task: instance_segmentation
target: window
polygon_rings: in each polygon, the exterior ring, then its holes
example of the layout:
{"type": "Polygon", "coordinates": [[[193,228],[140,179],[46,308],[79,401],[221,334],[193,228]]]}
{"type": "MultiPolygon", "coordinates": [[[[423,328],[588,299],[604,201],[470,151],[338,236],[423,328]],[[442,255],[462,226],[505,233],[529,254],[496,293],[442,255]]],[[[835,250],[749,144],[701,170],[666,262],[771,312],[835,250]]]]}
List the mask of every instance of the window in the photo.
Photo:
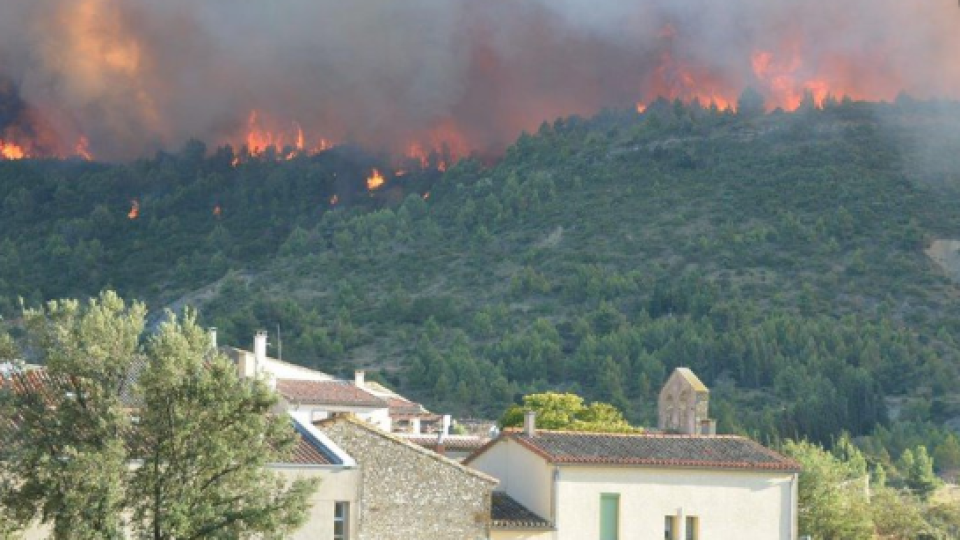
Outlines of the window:
{"type": "Polygon", "coordinates": [[[349,537],[349,502],[334,502],[334,518],[333,522],[334,528],[334,532],[333,536],[334,540],[347,540],[349,537]]]}
{"type": "Polygon", "coordinates": [[[687,516],[685,522],[686,536],[686,540],[699,540],[700,537],[699,532],[699,518],[695,516],[687,516]]]}
{"type": "Polygon", "coordinates": [[[619,494],[601,494],[600,503],[600,540],[618,540],[619,536],[619,494]]]}
{"type": "Polygon", "coordinates": [[[676,516],[666,515],[664,522],[664,540],[676,540],[676,533],[677,529],[676,524],[676,516]]]}

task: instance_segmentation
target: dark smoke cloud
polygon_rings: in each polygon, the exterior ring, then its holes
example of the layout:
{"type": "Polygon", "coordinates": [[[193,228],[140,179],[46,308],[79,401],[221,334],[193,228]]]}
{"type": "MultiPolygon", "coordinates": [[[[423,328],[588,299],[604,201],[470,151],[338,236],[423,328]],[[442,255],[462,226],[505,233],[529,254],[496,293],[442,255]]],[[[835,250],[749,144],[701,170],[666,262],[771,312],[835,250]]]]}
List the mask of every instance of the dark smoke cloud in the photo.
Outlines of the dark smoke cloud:
{"type": "Polygon", "coordinates": [[[919,97],[960,95],[960,13],[954,0],[727,0],[589,0],[283,0],[270,3],[262,0],[42,0],[4,2],[0,7],[0,73],[10,78],[70,146],[82,132],[98,157],[124,159],[176,147],[192,136],[215,144],[239,141],[249,112],[255,108],[274,129],[288,130],[298,121],[309,138],[324,137],[402,151],[413,141],[429,145],[448,138],[474,149],[497,149],[542,121],[573,113],[589,114],[605,106],[623,107],[664,93],[694,98],[699,84],[728,97],[753,84],[774,99],[779,85],[800,87],[806,79],[823,79],[832,90],[872,99],[891,99],[903,90],[919,97]],[[771,53],[768,77],[759,81],[753,64],[757,50],[771,53]]]}

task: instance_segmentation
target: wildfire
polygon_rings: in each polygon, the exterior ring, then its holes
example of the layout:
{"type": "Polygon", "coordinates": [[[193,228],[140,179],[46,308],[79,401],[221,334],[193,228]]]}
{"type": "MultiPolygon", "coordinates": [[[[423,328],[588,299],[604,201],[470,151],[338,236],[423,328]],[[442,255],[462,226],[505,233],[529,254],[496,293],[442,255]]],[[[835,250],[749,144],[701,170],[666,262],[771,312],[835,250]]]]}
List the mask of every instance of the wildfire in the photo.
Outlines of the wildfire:
{"type": "MultiPolygon", "coordinates": [[[[288,129],[279,128],[275,124],[257,110],[252,110],[248,115],[246,131],[243,137],[243,142],[249,155],[255,157],[263,157],[270,148],[276,152],[276,159],[289,160],[299,155],[314,155],[332,148],[330,141],[325,138],[320,138],[312,148],[308,144],[306,135],[302,126],[299,122],[293,121],[288,129]]],[[[234,167],[238,166],[242,160],[239,155],[231,162],[234,167]]]]}
{"type": "Polygon", "coordinates": [[[128,219],[133,220],[138,219],[140,212],[140,205],[138,199],[131,199],[131,207],[127,215],[128,219]]]}
{"type": "Polygon", "coordinates": [[[379,189],[384,185],[385,181],[383,176],[378,169],[373,169],[370,176],[367,178],[366,182],[368,190],[373,191],[379,189]]]}
{"type": "Polygon", "coordinates": [[[28,157],[26,151],[20,146],[14,143],[5,141],[0,138],[0,158],[7,160],[16,160],[28,157]]]}
{"type": "Polygon", "coordinates": [[[92,161],[93,157],[89,150],[89,144],[87,138],[84,136],[80,136],[74,150],[76,156],[82,159],[88,161],[92,161]]]}

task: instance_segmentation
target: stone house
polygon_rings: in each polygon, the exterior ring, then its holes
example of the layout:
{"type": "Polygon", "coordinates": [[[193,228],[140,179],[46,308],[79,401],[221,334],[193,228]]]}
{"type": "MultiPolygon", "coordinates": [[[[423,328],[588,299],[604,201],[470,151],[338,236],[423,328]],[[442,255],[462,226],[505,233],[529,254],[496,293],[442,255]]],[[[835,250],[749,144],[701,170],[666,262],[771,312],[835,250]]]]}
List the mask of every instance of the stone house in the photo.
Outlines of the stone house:
{"type": "Polygon", "coordinates": [[[428,538],[432,540],[471,540],[488,538],[491,512],[491,494],[498,480],[479,471],[469,468],[350,416],[338,416],[315,423],[317,428],[357,463],[358,477],[355,504],[349,538],[355,540],[404,540],[416,538],[428,538]]]}

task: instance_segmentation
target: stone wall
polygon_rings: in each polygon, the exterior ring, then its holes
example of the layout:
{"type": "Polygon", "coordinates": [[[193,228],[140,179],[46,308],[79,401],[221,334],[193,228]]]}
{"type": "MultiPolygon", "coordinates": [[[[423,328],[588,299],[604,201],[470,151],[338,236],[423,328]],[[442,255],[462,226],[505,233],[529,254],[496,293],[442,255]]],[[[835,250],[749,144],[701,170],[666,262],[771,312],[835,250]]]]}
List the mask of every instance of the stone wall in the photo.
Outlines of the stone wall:
{"type": "Polygon", "coordinates": [[[488,538],[490,515],[490,494],[496,484],[495,480],[386,433],[361,424],[356,420],[339,418],[317,426],[330,438],[357,461],[360,473],[358,522],[351,527],[351,538],[358,540],[403,540],[418,539],[441,540],[471,540],[488,538]]]}

